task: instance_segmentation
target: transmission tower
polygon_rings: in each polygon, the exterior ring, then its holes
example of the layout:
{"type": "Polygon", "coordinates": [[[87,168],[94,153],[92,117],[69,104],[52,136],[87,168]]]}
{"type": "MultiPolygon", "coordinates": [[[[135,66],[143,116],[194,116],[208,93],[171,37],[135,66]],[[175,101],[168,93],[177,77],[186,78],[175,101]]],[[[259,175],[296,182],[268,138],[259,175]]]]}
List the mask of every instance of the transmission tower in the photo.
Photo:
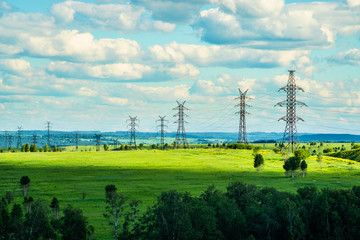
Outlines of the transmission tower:
{"type": "Polygon", "coordinates": [[[113,140],[114,149],[117,149],[118,145],[118,138],[114,139],[113,140]]]}
{"type": "Polygon", "coordinates": [[[237,142],[239,143],[248,144],[247,138],[246,127],[246,122],[245,115],[249,113],[245,111],[246,107],[246,106],[250,106],[246,104],[246,99],[249,99],[246,95],[249,89],[248,89],[244,92],[241,91],[239,87],[238,89],[240,96],[234,99],[239,99],[240,101],[240,103],[234,107],[239,107],[239,112],[235,113],[240,115],[239,126],[238,138],[237,142]]]}
{"type": "Polygon", "coordinates": [[[130,134],[131,132],[130,140],[130,144],[129,142],[130,147],[131,147],[133,143],[135,147],[136,149],[136,138],[135,134],[136,130],[136,127],[138,127],[138,125],[139,124],[135,123],[140,121],[138,120],[136,115],[136,117],[132,117],[130,116],[128,117],[131,118],[126,121],[131,123],[128,124],[128,127],[130,127],[130,134]]]}
{"type": "Polygon", "coordinates": [[[183,144],[184,148],[189,146],[188,142],[187,141],[186,134],[185,130],[184,123],[188,123],[184,120],[184,117],[188,117],[189,116],[184,113],[184,110],[190,110],[184,106],[184,105],[186,101],[183,102],[183,103],[179,103],[177,100],[178,106],[178,107],[172,109],[174,110],[178,110],[178,113],[174,115],[174,117],[178,117],[178,120],[173,123],[178,123],[178,127],[176,136],[175,141],[176,148],[180,146],[180,144],[183,144]]]}
{"type": "Polygon", "coordinates": [[[8,137],[9,135],[7,130],[5,130],[4,133],[4,140],[6,149],[8,149],[8,137]]]}
{"type": "Polygon", "coordinates": [[[296,86],[294,74],[295,70],[289,70],[289,75],[288,82],[286,86],[279,89],[279,91],[284,90],[287,94],[287,100],[281,101],[274,106],[287,107],[286,115],[278,120],[282,120],[286,121],[286,125],[282,142],[283,144],[287,143],[288,144],[284,147],[288,149],[288,152],[293,152],[297,147],[299,143],[299,140],[297,132],[296,122],[299,120],[304,121],[304,120],[296,115],[296,106],[308,106],[304,103],[296,100],[296,91],[300,91],[305,92],[301,87],[296,86]]]}
{"type": "Polygon", "coordinates": [[[95,134],[94,136],[96,144],[96,151],[100,151],[101,139],[102,135],[100,134],[95,134]]]}
{"type": "Polygon", "coordinates": [[[49,147],[51,146],[50,143],[51,143],[50,140],[50,136],[51,122],[50,121],[46,121],[45,126],[46,124],[47,136],[47,143],[49,147]]]}
{"type": "Polygon", "coordinates": [[[33,134],[33,145],[36,145],[37,143],[37,134],[33,134]]]}
{"type": "Polygon", "coordinates": [[[79,141],[79,136],[78,132],[75,132],[75,137],[76,151],[78,151],[79,141]]]}
{"type": "Polygon", "coordinates": [[[18,126],[17,131],[17,148],[21,148],[22,146],[22,127],[20,126],[18,126]]]}
{"type": "Polygon", "coordinates": [[[12,146],[13,135],[9,134],[8,137],[8,148],[10,149],[12,146]]]}
{"type": "Polygon", "coordinates": [[[160,125],[156,126],[159,128],[160,126],[160,130],[158,131],[160,134],[160,148],[164,149],[164,133],[166,132],[165,130],[167,127],[167,125],[165,125],[165,122],[168,122],[168,120],[165,120],[165,118],[166,116],[161,117],[160,115],[159,117],[160,119],[155,122],[160,122],[160,125]]]}

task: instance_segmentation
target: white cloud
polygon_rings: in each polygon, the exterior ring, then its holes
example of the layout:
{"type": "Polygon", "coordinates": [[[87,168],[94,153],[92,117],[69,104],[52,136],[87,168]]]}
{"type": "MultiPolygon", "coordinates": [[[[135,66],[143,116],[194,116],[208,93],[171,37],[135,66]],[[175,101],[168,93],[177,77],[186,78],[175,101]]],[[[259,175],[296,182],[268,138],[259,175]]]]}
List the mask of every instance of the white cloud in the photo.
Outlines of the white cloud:
{"type": "Polygon", "coordinates": [[[284,0],[219,0],[219,5],[223,8],[239,15],[255,17],[259,17],[270,16],[276,15],[280,13],[284,7],[284,0]]]}
{"type": "Polygon", "coordinates": [[[170,68],[169,68],[165,71],[171,76],[178,79],[184,79],[188,78],[192,79],[196,79],[200,73],[200,72],[197,68],[190,64],[179,64],[181,63],[177,64],[174,67],[170,68]]]}
{"type": "Polygon", "coordinates": [[[88,97],[93,97],[98,95],[98,91],[91,89],[87,87],[81,87],[77,92],[78,95],[88,97]]]}
{"type": "Polygon", "coordinates": [[[102,98],[104,102],[111,105],[122,106],[128,105],[128,100],[127,98],[113,97],[104,97],[102,98]]]}
{"type": "Polygon", "coordinates": [[[75,1],[66,1],[60,3],[54,4],[51,9],[52,14],[54,14],[59,21],[63,23],[70,23],[74,21],[79,17],[82,24],[87,24],[106,29],[110,29],[123,32],[144,31],[155,31],[172,32],[176,25],[160,21],[153,21],[145,17],[150,14],[143,8],[134,6],[129,4],[94,4],[75,1]],[[84,22],[84,16],[86,19],[84,22]]]}
{"type": "Polygon", "coordinates": [[[139,64],[120,63],[108,64],[90,64],[76,63],[66,62],[50,62],[47,68],[48,72],[55,74],[58,76],[64,76],[74,78],[92,78],[112,80],[126,80],[141,79],[144,74],[149,74],[153,72],[152,68],[148,66],[139,64]]]}
{"type": "Polygon", "coordinates": [[[338,53],[329,59],[330,62],[334,62],[342,64],[347,64],[356,65],[360,66],[360,49],[350,49],[350,50],[343,52],[338,53]]]}
{"type": "Polygon", "coordinates": [[[133,92],[136,96],[139,94],[144,97],[151,101],[173,101],[181,99],[187,99],[190,95],[189,91],[190,87],[186,85],[179,85],[172,87],[166,86],[168,87],[149,87],[138,85],[127,83],[126,87],[133,92]]]}
{"type": "Polygon", "coordinates": [[[1,68],[4,70],[13,74],[26,75],[31,75],[33,72],[33,70],[29,62],[28,62],[23,59],[6,59],[4,60],[0,60],[0,70],[1,68]]]}
{"type": "Polygon", "coordinates": [[[288,66],[297,61],[297,59],[310,54],[310,51],[304,50],[295,50],[283,51],[265,50],[224,46],[207,46],[203,45],[181,44],[174,42],[163,46],[157,45],[149,47],[148,51],[151,58],[161,62],[169,62],[182,63],[188,61],[197,66],[216,66],[239,67],[265,67],[288,66]]]}
{"type": "Polygon", "coordinates": [[[348,3],[349,7],[355,7],[360,5],[360,0],[347,0],[347,5],[348,3]]]}

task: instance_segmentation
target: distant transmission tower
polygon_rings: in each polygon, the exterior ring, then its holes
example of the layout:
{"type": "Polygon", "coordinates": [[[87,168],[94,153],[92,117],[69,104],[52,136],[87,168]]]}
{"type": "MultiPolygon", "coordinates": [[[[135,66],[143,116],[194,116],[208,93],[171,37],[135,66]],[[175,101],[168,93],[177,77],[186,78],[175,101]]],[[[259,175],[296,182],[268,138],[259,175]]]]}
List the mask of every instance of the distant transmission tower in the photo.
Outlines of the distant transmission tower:
{"type": "Polygon", "coordinates": [[[136,127],[138,127],[138,125],[139,124],[135,123],[140,121],[138,120],[136,115],[136,117],[133,117],[129,116],[130,119],[126,120],[131,123],[127,125],[129,126],[127,127],[130,127],[130,134],[131,132],[130,140],[130,144],[129,142],[130,147],[131,147],[133,143],[135,147],[136,149],[136,138],[135,134],[136,130],[136,127]]]}
{"type": "Polygon", "coordinates": [[[114,139],[113,140],[114,149],[117,149],[118,145],[118,138],[114,139]]]}
{"type": "Polygon", "coordinates": [[[304,92],[303,88],[296,86],[294,74],[295,70],[289,70],[289,75],[288,82],[286,86],[279,89],[279,91],[284,90],[287,94],[287,100],[278,103],[274,106],[286,107],[287,109],[286,115],[278,120],[282,120],[286,121],[286,125],[283,138],[283,143],[287,143],[286,147],[289,152],[293,152],[297,147],[299,143],[299,140],[297,132],[296,122],[299,120],[304,121],[304,120],[296,115],[296,105],[303,106],[308,106],[304,103],[296,100],[296,91],[300,90],[304,92]]]}
{"type": "Polygon", "coordinates": [[[21,148],[22,146],[22,127],[20,126],[18,126],[17,131],[17,148],[21,148]]]}
{"type": "Polygon", "coordinates": [[[184,123],[188,123],[184,120],[184,117],[188,117],[189,116],[184,113],[184,110],[189,110],[188,108],[184,107],[185,101],[183,103],[179,103],[177,100],[178,106],[178,107],[172,109],[174,110],[178,110],[178,113],[174,115],[174,117],[178,117],[178,120],[173,123],[178,123],[178,127],[176,136],[175,141],[176,148],[180,146],[180,144],[183,144],[184,148],[189,146],[188,142],[187,141],[186,134],[185,130],[184,123]]]}
{"type": "Polygon", "coordinates": [[[101,139],[102,135],[100,134],[95,134],[94,136],[96,143],[96,151],[100,151],[101,139]]]}
{"type": "Polygon", "coordinates": [[[9,134],[8,137],[8,148],[10,149],[12,146],[13,135],[9,134]]]}
{"type": "Polygon", "coordinates": [[[5,130],[4,133],[4,140],[6,149],[8,149],[8,139],[9,135],[7,130],[5,130]]]}
{"type": "Polygon", "coordinates": [[[47,143],[49,147],[51,146],[50,143],[51,143],[50,140],[50,136],[51,122],[50,121],[46,121],[46,125],[47,135],[47,143]]]}
{"type": "Polygon", "coordinates": [[[248,144],[247,138],[246,127],[246,122],[245,115],[249,113],[245,111],[246,107],[246,106],[250,106],[246,104],[246,99],[249,99],[246,95],[249,89],[248,89],[244,92],[241,91],[239,87],[238,89],[240,96],[234,99],[239,99],[240,101],[240,103],[234,107],[239,107],[239,112],[235,113],[240,115],[239,127],[238,138],[237,142],[239,143],[248,144]]]}
{"type": "Polygon", "coordinates": [[[37,134],[33,134],[33,145],[36,145],[37,143],[37,134]]]}
{"type": "Polygon", "coordinates": [[[160,120],[160,125],[156,126],[159,128],[160,126],[160,130],[157,132],[160,132],[160,148],[163,149],[164,147],[164,138],[165,128],[167,128],[167,125],[165,125],[165,122],[168,122],[168,120],[165,120],[165,118],[166,116],[161,117],[160,115],[159,117],[160,119],[156,121],[159,122],[160,120]]]}
{"type": "Polygon", "coordinates": [[[79,136],[78,132],[75,132],[75,137],[76,151],[78,151],[79,141],[79,136]]]}

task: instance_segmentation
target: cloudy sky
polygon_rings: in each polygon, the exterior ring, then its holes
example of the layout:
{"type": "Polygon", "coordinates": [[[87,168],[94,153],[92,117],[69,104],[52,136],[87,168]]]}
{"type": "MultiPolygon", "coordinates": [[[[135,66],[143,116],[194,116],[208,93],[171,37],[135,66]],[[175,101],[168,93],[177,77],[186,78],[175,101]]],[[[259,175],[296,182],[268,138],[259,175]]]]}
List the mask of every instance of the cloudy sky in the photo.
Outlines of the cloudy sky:
{"type": "Polygon", "coordinates": [[[305,0],[93,0],[86,1],[10,0],[0,0],[0,122],[2,130],[14,130],[21,125],[25,129],[44,129],[45,120],[51,121],[55,130],[86,130],[119,131],[127,130],[126,120],[129,116],[138,116],[140,123],[139,131],[156,131],[156,121],[159,115],[164,116],[169,120],[169,131],[176,131],[173,107],[177,106],[176,100],[186,102],[188,118],[187,131],[212,132],[216,131],[233,132],[238,131],[238,119],[235,98],[238,94],[238,88],[244,91],[249,88],[249,104],[247,120],[247,131],[283,132],[286,123],[276,121],[285,114],[285,109],[273,105],[285,99],[286,93],[276,91],[287,83],[288,69],[296,69],[296,82],[306,91],[298,93],[298,100],[306,102],[309,107],[298,109],[298,113],[305,121],[298,124],[298,132],[341,133],[360,133],[360,0],[317,1],[305,0]]]}

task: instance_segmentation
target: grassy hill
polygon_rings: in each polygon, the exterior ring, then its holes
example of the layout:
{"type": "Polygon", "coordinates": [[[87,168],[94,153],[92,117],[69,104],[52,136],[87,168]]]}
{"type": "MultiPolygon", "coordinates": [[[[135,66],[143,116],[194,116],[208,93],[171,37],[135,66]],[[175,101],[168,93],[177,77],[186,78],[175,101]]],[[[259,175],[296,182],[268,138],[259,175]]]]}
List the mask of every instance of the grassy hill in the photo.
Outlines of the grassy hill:
{"type": "Polygon", "coordinates": [[[351,149],[353,150],[348,150],[331,154],[331,156],[339,158],[347,159],[355,161],[360,162],[360,149],[351,149]]]}
{"type": "Polygon", "coordinates": [[[56,196],[60,201],[62,207],[71,204],[80,208],[89,219],[89,223],[95,225],[97,239],[111,239],[110,232],[103,217],[104,207],[104,189],[107,184],[115,184],[119,190],[134,199],[142,200],[141,209],[143,211],[152,204],[162,191],[176,189],[183,192],[187,191],[197,196],[208,186],[212,184],[223,191],[229,183],[235,181],[242,181],[259,186],[274,187],[281,191],[295,191],[298,187],[314,185],[320,188],[350,188],[358,181],[360,174],[360,163],[348,160],[325,156],[321,165],[312,156],[308,161],[308,176],[304,178],[300,177],[294,180],[285,177],[282,157],[270,150],[261,150],[265,160],[265,166],[260,174],[254,169],[252,151],[248,150],[200,149],[179,150],[165,151],[152,150],[132,151],[102,152],[70,152],[48,153],[0,153],[0,195],[4,194],[7,189],[15,192],[16,202],[21,203],[22,199],[19,183],[21,176],[29,176],[31,180],[30,196],[44,199],[50,203],[52,197],[56,196]],[[86,195],[84,200],[82,194],[86,195]]]}

